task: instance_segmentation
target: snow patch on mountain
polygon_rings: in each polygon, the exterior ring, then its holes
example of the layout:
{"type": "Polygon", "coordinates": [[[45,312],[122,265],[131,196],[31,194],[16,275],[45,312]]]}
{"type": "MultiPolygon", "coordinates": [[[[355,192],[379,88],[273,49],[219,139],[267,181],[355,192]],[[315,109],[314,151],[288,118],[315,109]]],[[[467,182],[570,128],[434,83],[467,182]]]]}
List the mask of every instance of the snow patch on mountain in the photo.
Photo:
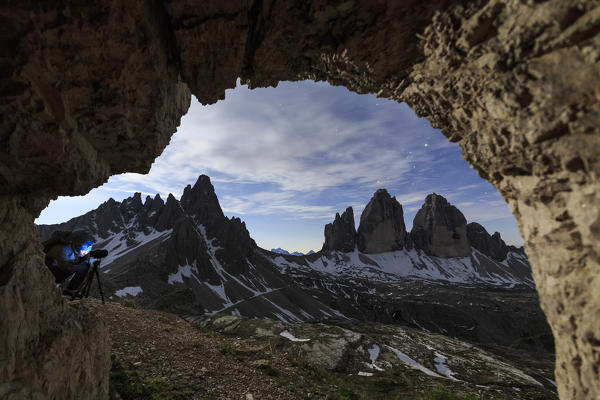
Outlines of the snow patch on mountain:
{"type": "Polygon", "coordinates": [[[312,340],[310,339],[301,339],[296,337],[287,330],[283,330],[285,331],[280,332],[280,336],[284,337],[293,342],[306,342],[312,340]]]}
{"type": "Polygon", "coordinates": [[[126,287],[122,289],[116,291],[115,294],[118,297],[123,297],[129,295],[134,297],[143,292],[142,288],[139,286],[136,286],[132,287],[126,287]]]}
{"type": "Polygon", "coordinates": [[[380,348],[377,344],[373,344],[370,348],[367,349],[369,356],[370,362],[365,364],[368,368],[377,370],[378,371],[383,371],[383,368],[380,367],[376,365],[376,362],[379,356],[380,352],[380,348]]]}
{"type": "Polygon", "coordinates": [[[195,266],[187,265],[182,265],[184,266],[179,266],[177,273],[169,274],[168,279],[168,283],[172,285],[176,283],[184,283],[183,281],[183,277],[190,278],[192,277],[193,273],[193,272],[197,272],[196,268],[195,266]]]}
{"type": "Polygon", "coordinates": [[[153,229],[148,233],[142,232],[136,232],[126,231],[117,233],[110,236],[107,240],[96,239],[97,243],[94,247],[98,248],[102,248],[108,251],[108,256],[102,260],[101,268],[106,267],[119,258],[132,251],[140,247],[156,240],[166,241],[174,231],[171,229],[160,231],[153,229]]]}
{"type": "Polygon", "coordinates": [[[533,280],[528,276],[524,276],[517,271],[528,268],[527,259],[518,253],[510,252],[504,262],[498,262],[473,248],[471,257],[451,258],[444,258],[426,255],[422,251],[414,249],[374,254],[360,253],[357,248],[353,252],[345,253],[337,251],[323,252],[320,257],[315,259],[307,258],[298,261],[279,256],[272,258],[273,263],[279,267],[282,271],[293,275],[295,271],[306,273],[314,271],[334,276],[345,277],[353,277],[384,282],[412,279],[435,281],[443,281],[459,284],[487,284],[496,286],[513,287],[517,285],[522,285],[533,287],[533,280]]]}
{"type": "Polygon", "coordinates": [[[397,349],[388,345],[387,347],[397,356],[400,360],[411,368],[418,370],[430,376],[435,377],[445,378],[445,377],[434,372],[427,368],[404,353],[397,349]]]}
{"type": "Polygon", "coordinates": [[[223,283],[219,285],[213,285],[207,282],[204,282],[204,284],[223,300],[224,309],[225,308],[232,306],[234,303],[230,300],[225,291],[225,287],[223,283]]]}
{"type": "Polygon", "coordinates": [[[434,365],[438,373],[452,380],[457,381],[459,380],[453,377],[454,372],[447,366],[446,361],[447,363],[447,358],[443,355],[435,351],[434,354],[434,365]]]}

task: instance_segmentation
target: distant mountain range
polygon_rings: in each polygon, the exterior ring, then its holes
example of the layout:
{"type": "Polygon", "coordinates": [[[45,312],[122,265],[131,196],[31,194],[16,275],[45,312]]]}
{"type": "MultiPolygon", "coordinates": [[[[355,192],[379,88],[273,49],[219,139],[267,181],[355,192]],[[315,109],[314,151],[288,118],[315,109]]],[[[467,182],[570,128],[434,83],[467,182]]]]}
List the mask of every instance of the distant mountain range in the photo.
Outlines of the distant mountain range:
{"type": "Polygon", "coordinates": [[[42,241],[57,229],[86,228],[95,236],[95,248],[106,248],[110,255],[102,261],[101,275],[105,293],[114,299],[132,298],[143,307],[175,312],[191,320],[210,314],[220,313],[271,318],[291,322],[316,321],[334,318],[409,324],[417,328],[477,341],[509,344],[517,346],[552,348],[551,334],[538,304],[528,261],[522,249],[506,245],[497,233],[490,235],[477,223],[467,224],[463,214],[439,195],[430,194],[417,214],[410,232],[405,229],[402,206],[383,189],[376,192],[361,215],[359,228],[355,229],[352,207],[324,227],[325,241],[322,250],[311,254],[289,253],[282,249],[266,250],[258,247],[239,218],[228,218],[223,214],[209,177],[202,175],[193,186],[186,186],[180,201],[169,195],[166,202],[158,195],[142,200],[140,192],[121,202],[110,199],[94,210],[61,224],[38,226],[42,241]]]}
{"type": "Polygon", "coordinates": [[[270,249],[271,252],[286,255],[292,255],[297,256],[310,255],[316,253],[312,250],[311,250],[305,254],[305,253],[300,252],[296,251],[292,252],[289,252],[281,248],[270,249]]]}

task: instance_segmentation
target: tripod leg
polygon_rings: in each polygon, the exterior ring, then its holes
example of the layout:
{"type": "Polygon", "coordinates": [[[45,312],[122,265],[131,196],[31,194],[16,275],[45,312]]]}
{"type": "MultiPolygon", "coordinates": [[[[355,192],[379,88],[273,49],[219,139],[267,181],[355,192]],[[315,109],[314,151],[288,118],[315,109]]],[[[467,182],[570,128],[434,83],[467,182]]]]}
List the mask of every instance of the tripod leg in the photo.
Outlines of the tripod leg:
{"type": "Polygon", "coordinates": [[[96,265],[95,272],[95,273],[97,280],[99,291],[101,296],[102,304],[105,304],[105,301],[103,292],[101,284],[98,269],[96,265]]]}

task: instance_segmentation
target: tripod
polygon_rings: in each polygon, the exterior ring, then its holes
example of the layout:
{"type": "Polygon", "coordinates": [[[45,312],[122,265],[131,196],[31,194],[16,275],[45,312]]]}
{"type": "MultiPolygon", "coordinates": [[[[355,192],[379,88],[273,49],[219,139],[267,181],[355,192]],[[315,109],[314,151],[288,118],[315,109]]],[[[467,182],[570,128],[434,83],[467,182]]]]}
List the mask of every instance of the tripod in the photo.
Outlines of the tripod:
{"type": "Polygon", "coordinates": [[[83,283],[83,284],[74,297],[78,297],[82,298],[84,297],[88,298],[94,276],[97,278],[98,288],[101,296],[102,304],[105,304],[105,301],[101,284],[98,268],[101,262],[101,259],[98,259],[93,262],[91,267],[83,283]]]}

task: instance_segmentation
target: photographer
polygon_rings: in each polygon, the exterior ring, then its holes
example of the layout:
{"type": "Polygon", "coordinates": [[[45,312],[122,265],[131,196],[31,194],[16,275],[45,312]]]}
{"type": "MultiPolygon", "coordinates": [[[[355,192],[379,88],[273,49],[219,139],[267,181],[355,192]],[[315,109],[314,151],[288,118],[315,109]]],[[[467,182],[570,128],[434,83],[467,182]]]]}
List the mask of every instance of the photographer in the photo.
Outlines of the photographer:
{"type": "Polygon", "coordinates": [[[53,274],[56,280],[56,283],[60,283],[67,279],[71,274],[74,274],[67,287],[63,292],[64,295],[73,296],[77,295],[79,289],[89,270],[90,266],[89,254],[93,245],[93,238],[86,230],[75,230],[62,237],[53,234],[53,237],[59,237],[52,243],[45,244],[45,253],[46,251],[45,263],[53,274]]]}

